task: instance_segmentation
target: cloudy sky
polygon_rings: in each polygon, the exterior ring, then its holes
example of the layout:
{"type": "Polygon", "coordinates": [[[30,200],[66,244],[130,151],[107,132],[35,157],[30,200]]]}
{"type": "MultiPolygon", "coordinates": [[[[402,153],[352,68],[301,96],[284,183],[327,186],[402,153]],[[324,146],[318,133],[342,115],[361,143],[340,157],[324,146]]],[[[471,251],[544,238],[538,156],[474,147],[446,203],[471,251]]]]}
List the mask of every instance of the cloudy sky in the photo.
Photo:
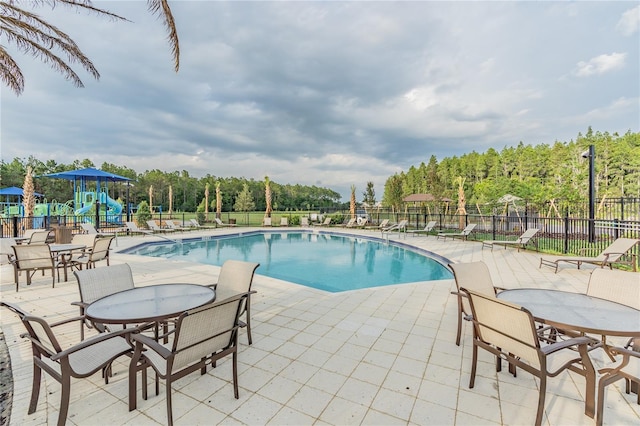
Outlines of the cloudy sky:
{"type": "Polygon", "coordinates": [[[60,8],[36,11],[70,35],[101,72],[99,81],[76,68],[87,87],[78,89],[44,64],[15,52],[26,79],[26,90],[19,98],[2,86],[1,121],[1,158],[6,161],[30,156],[65,163],[88,157],[99,167],[105,161],[137,170],[189,171],[192,176],[231,176],[324,186],[340,192],[347,201],[350,186],[355,184],[359,200],[368,181],[373,181],[379,199],[387,177],[427,160],[506,146],[570,141],[590,126],[596,131],[621,132],[640,130],[640,6],[634,2],[265,2],[171,1],[180,39],[181,67],[176,75],[162,22],[148,12],[144,1],[93,2],[98,6],[126,17],[132,22],[117,22],[60,8]]]}

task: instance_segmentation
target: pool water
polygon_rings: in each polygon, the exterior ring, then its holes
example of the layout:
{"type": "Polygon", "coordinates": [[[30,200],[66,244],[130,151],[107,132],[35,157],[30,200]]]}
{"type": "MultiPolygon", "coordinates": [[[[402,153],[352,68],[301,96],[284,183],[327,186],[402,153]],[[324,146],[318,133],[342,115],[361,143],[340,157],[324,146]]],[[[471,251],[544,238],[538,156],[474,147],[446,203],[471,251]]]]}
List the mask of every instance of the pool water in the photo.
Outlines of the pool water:
{"type": "Polygon", "coordinates": [[[447,279],[454,278],[449,269],[437,261],[425,255],[395,244],[371,239],[325,233],[293,232],[257,232],[253,233],[204,239],[186,240],[181,243],[149,243],[124,251],[129,254],[167,258],[220,266],[228,259],[242,260],[261,263],[256,273],[266,276],[296,283],[331,292],[336,292],[405,283],[447,279]]]}

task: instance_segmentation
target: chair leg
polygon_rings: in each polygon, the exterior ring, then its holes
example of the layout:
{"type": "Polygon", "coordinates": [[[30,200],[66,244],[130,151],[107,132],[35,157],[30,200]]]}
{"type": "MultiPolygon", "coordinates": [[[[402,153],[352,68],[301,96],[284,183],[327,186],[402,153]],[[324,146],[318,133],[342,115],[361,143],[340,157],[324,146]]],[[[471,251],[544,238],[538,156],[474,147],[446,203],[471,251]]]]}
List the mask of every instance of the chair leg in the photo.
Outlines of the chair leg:
{"type": "Polygon", "coordinates": [[[237,348],[233,353],[232,359],[233,369],[233,378],[234,390],[234,394],[235,400],[239,398],[238,386],[237,373],[237,348]]]}
{"type": "Polygon", "coordinates": [[[623,378],[623,377],[616,374],[606,374],[599,379],[598,386],[597,404],[596,413],[596,425],[601,426],[603,423],[603,415],[605,394],[605,390],[606,386],[615,382],[623,378]]]}
{"type": "Polygon", "coordinates": [[[470,375],[470,379],[469,388],[473,388],[474,387],[477,363],[478,348],[476,343],[474,339],[472,358],[472,367],[470,375]]]}
{"type": "Polygon", "coordinates": [[[459,346],[460,346],[461,333],[462,323],[462,312],[459,312],[458,317],[457,333],[456,340],[456,345],[459,346]]]}
{"type": "Polygon", "coordinates": [[[170,374],[168,374],[166,380],[166,395],[167,413],[168,426],[173,426],[172,409],[171,387],[171,378],[170,374]]]}
{"type": "Polygon", "coordinates": [[[535,425],[540,426],[542,422],[542,416],[543,418],[545,400],[546,392],[546,375],[543,373],[540,378],[540,383],[539,396],[537,412],[535,425]]]}
{"type": "Polygon", "coordinates": [[[32,388],[31,397],[28,414],[32,414],[36,411],[39,395],[41,383],[41,378],[42,374],[41,369],[38,365],[34,363],[33,368],[32,388]]]}
{"type": "Polygon", "coordinates": [[[246,320],[247,330],[248,344],[251,345],[252,343],[251,327],[250,318],[250,298],[248,298],[246,302],[246,320]]]}
{"type": "Polygon", "coordinates": [[[62,392],[60,405],[60,409],[57,426],[64,426],[66,422],[68,411],[70,396],[70,392],[71,380],[69,375],[62,375],[62,392]]]}

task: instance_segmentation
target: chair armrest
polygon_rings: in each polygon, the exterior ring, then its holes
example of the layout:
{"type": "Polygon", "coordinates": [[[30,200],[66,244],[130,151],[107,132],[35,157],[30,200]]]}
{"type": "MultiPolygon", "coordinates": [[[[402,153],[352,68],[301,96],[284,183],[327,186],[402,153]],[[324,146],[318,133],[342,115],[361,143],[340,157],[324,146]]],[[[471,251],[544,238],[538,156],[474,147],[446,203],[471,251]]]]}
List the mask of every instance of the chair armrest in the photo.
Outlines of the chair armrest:
{"type": "Polygon", "coordinates": [[[206,285],[206,287],[209,287],[214,289],[215,291],[217,288],[218,283],[217,282],[215,283],[206,285]]]}
{"type": "Polygon", "coordinates": [[[78,316],[66,319],[56,322],[50,324],[48,325],[52,328],[62,325],[70,323],[77,321],[82,321],[86,318],[83,316],[78,316]]]}
{"type": "Polygon", "coordinates": [[[580,337],[577,337],[557,342],[541,348],[541,351],[547,355],[551,354],[560,350],[568,348],[572,346],[579,346],[584,345],[586,346],[594,342],[594,339],[584,336],[580,337]]]}
{"type": "Polygon", "coordinates": [[[75,306],[79,306],[81,308],[86,309],[87,306],[89,306],[89,304],[81,301],[76,301],[78,302],[71,302],[71,305],[75,306]]]}
{"type": "Polygon", "coordinates": [[[143,345],[152,350],[165,359],[172,355],[172,352],[152,338],[141,334],[133,334],[130,339],[135,342],[137,346],[144,346],[143,345]]]}
{"type": "Polygon", "coordinates": [[[136,328],[129,328],[107,333],[101,333],[91,338],[85,340],[72,347],[53,355],[50,359],[53,361],[66,357],[73,353],[85,348],[93,345],[100,342],[116,337],[132,333],[136,331],[136,328]]]}

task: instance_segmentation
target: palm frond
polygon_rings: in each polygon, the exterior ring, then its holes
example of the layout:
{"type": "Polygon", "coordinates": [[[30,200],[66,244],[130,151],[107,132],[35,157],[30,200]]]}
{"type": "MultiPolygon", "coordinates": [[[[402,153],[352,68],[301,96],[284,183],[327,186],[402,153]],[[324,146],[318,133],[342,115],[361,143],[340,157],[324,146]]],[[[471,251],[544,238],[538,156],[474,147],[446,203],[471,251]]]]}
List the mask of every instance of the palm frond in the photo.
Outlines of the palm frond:
{"type": "Polygon", "coordinates": [[[164,20],[164,25],[169,34],[168,39],[174,60],[174,68],[176,72],[178,72],[180,63],[180,53],[178,35],[173,15],[167,0],[147,0],[148,4],[148,8],[151,13],[158,16],[164,20]]]}

